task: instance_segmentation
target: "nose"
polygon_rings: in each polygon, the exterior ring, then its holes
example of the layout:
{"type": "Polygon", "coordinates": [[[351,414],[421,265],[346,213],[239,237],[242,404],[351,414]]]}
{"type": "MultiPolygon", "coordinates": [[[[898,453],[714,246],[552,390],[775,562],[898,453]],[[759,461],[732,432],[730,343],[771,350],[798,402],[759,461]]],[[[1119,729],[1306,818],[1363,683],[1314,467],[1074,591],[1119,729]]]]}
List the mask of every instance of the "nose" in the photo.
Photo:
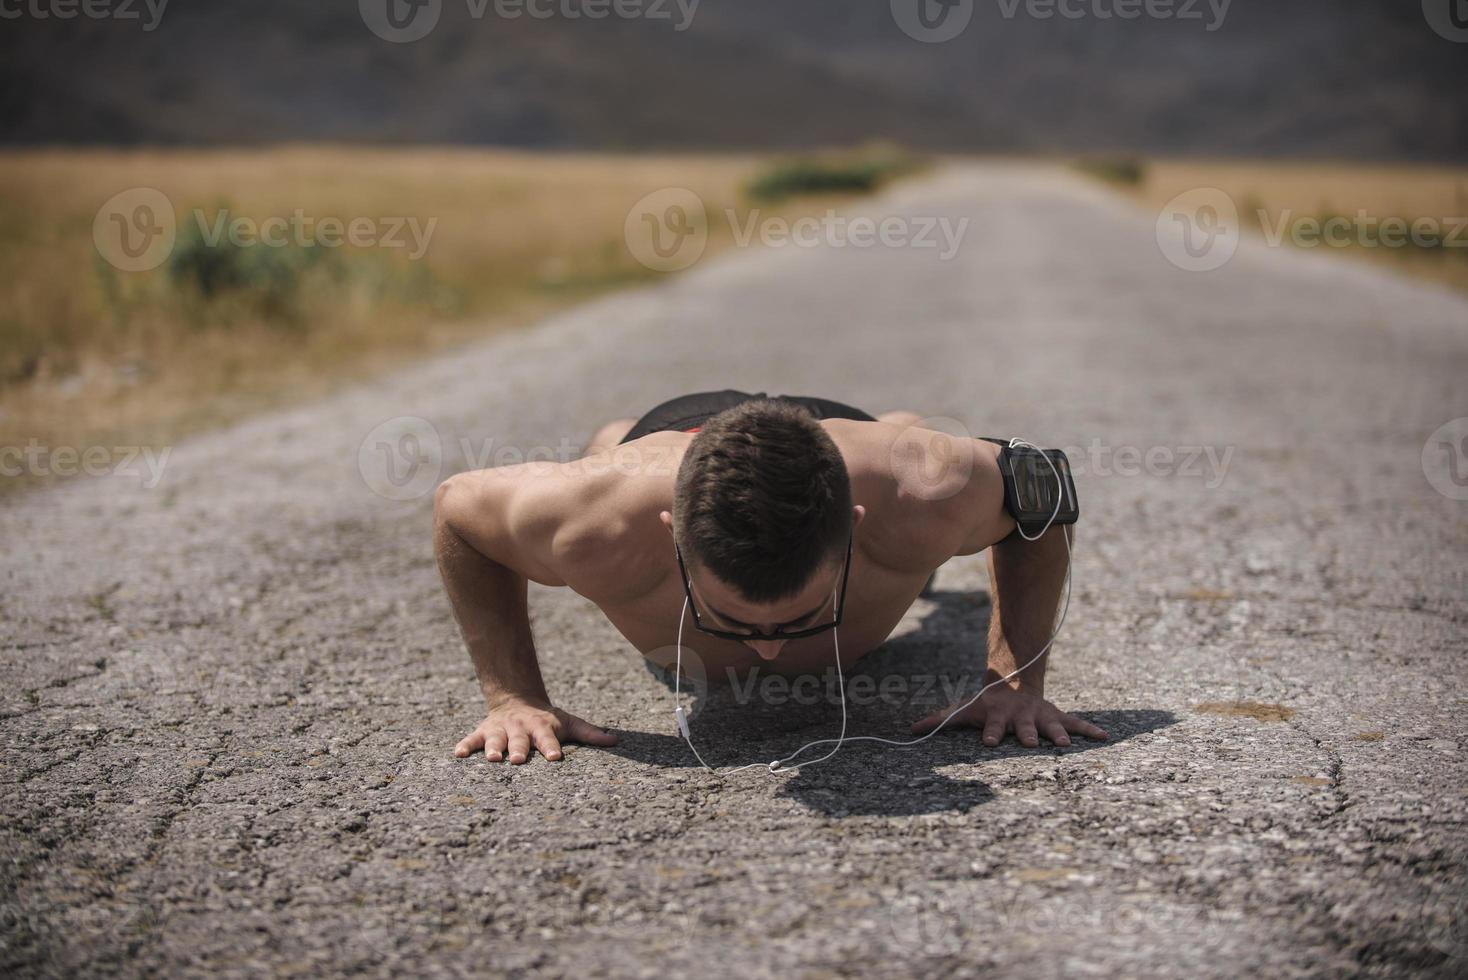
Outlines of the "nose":
{"type": "Polygon", "coordinates": [[[746,645],[752,649],[764,660],[771,661],[777,657],[786,640],[753,640],[746,641],[746,645]]]}

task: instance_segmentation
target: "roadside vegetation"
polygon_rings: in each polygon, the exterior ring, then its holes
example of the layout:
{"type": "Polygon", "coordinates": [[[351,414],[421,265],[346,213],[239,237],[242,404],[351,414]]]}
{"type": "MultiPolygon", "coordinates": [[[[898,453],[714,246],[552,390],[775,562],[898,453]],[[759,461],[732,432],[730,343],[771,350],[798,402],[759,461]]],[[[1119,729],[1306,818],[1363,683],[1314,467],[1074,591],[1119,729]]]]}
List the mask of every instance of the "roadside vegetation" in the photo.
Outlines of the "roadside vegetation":
{"type": "Polygon", "coordinates": [[[758,202],[781,202],[793,197],[815,194],[867,193],[879,189],[882,185],[919,169],[923,161],[896,148],[876,146],[857,151],[796,157],[777,162],[760,173],[748,186],[748,196],[758,202]]]}
{"type": "Polygon", "coordinates": [[[1089,157],[1078,160],[1075,166],[1082,171],[1106,181],[1126,187],[1138,187],[1144,183],[1146,176],[1146,165],[1140,158],[1128,156],[1110,156],[1108,157],[1089,157]]]}
{"type": "MultiPolygon", "coordinates": [[[[793,161],[763,156],[636,156],[530,153],[492,150],[289,147],[264,149],[103,151],[23,150],[0,155],[0,445],[82,445],[121,439],[131,444],[164,442],[286,400],[304,398],[452,345],[525,324],[569,303],[662,276],[635,261],[623,238],[628,211],[646,194],[665,187],[689,188],[701,197],[710,215],[761,210],[790,218],[822,212],[912,169],[909,159],[890,149],[855,151],[793,161]],[[175,209],[177,234],[164,262],[140,272],[117,268],[94,243],[93,224],[104,201],[131,188],[156,188],[175,209]],[[257,230],[274,218],[279,242],[265,248],[220,232],[242,218],[257,230]],[[322,221],[340,222],[335,246],[320,245],[322,221]],[[360,240],[343,233],[355,219],[367,221],[360,240]]],[[[731,245],[730,222],[710,219],[708,254],[731,245]]]]}

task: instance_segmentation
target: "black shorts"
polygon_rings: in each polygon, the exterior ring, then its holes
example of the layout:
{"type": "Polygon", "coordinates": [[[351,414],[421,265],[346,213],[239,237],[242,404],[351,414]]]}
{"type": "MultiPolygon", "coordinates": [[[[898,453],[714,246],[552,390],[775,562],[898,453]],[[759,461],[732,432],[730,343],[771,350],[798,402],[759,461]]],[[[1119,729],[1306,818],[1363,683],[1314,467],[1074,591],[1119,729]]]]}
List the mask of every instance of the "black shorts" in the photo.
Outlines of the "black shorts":
{"type": "MultiPolygon", "coordinates": [[[[666,431],[696,432],[711,416],[748,401],[767,398],[764,393],[752,394],[731,389],[720,391],[700,392],[671,399],[653,408],[638,420],[621,441],[625,443],[653,432],[666,431]]],[[[873,416],[859,409],[832,400],[808,396],[783,396],[777,396],[772,400],[792,402],[805,408],[817,419],[839,418],[866,421],[877,421],[873,416]]]]}

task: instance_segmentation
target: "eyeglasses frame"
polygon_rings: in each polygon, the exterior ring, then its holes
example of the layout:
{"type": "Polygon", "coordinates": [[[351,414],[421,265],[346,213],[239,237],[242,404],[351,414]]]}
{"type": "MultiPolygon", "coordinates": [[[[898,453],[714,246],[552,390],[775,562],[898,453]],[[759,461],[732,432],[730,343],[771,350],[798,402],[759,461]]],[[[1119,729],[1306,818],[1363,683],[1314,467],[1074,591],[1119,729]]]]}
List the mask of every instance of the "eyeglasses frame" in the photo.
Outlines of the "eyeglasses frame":
{"type": "Polygon", "coordinates": [[[742,633],[718,629],[703,624],[698,613],[698,606],[693,597],[691,581],[680,549],[675,539],[675,551],[689,607],[692,611],[693,623],[696,629],[705,634],[738,642],[788,640],[804,638],[837,628],[841,625],[848,588],[854,537],[854,525],[849,535],[834,620],[816,626],[790,631],[777,630],[772,633],[756,632],[742,633]]]}

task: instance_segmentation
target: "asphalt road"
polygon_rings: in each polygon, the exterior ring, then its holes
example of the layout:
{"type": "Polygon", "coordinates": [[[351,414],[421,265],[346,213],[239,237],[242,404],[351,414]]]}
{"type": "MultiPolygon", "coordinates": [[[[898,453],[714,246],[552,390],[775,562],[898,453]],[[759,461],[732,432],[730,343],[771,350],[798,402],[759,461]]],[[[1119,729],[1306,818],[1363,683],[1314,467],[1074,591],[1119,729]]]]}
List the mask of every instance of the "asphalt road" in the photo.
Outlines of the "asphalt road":
{"type": "MultiPolygon", "coordinates": [[[[970,218],[956,256],[910,247],[737,248],[659,286],[619,295],[364,386],[174,447],[157,487],[129,475],[72,482],[6,500],[0,515],[3,961],[8,975],[321,975],[350,970],[418,975],[1129,976],[1443,975],[1468,972],[1464,659],[1468,618],[1468,505],[1433,490],[1422,449],[1438,426],[1468,414],[1468,300],[1340,257],[1282,251],[1251,238],[1221,270],[1187,273],[1164,260],[1149,216],[1072,175],[997,165],[953,170],[866,202],[874,216],[970,218]],[[707,776],[675,737],[669,696],[593,607],[574,595],[536,588],[532,615],[551,692],[561,705],[622,733],[621,746],[513,768],[451,756],[482,710],[432,564],[428,487],[469,460],[579,444],[597,423],[688,390],[724,386],[826,395],[876,411],[905,407],[991,433],[1082,449],[1074,603],[1051,670],[1051,697],[1112,730],[1109,745],[985,750],[971,733],[946,734],[904,752],[852,746],[828,765],[789,775],[707,776]],[[378,431],[400,415],[432,423],[378,431]]],[[[974,677],[988,607],[980,558],[953,560],[886,647],[867,662],[851,730],[895,735],[938,703],[932,684],[974,677]]],[[[835,704],[773,692],[703,696],[694,725],[712,762],[765,760],[838,726],[835,704]]]]}

